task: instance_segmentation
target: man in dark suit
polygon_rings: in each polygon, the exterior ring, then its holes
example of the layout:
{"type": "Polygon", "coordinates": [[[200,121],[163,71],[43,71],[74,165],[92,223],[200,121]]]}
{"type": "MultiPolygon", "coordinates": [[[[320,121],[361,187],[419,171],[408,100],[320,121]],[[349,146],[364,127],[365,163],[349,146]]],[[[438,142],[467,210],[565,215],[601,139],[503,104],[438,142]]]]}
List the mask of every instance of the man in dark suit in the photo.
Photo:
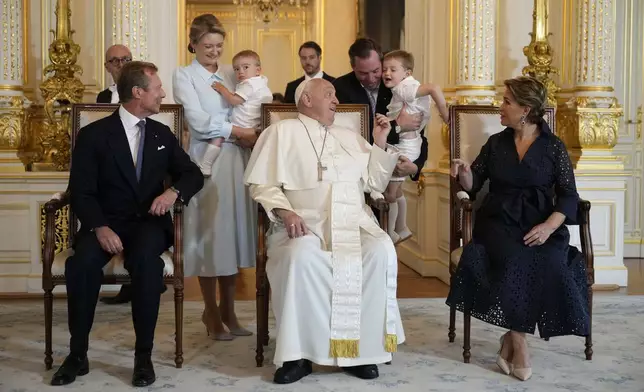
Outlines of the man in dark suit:
{"type": "Polygon", "coordinates": [[[70,331],[70,353],[52,378],[51,385],[64,385],[74,382],[77,376],[87,374],[89,367],[87,356],[89,337],[101,283],[103,266],[116,254],[123,252],[125,266],[132,279],[132,317],[136,336],[134,368],[132,382],[134,386],[147,386],[156,381],[151,355],[162,287],[164,263],[159,256],[173,243],[173,226],[170,210],[178,198],[185,204],[203,187],[203,175],[180,146],[175,136],[168,127],[147,117],[159,112],[164,93],[156,67],[153,63],[131,62],[123,67],[118,82],[118,91],[122,105],[112,115],[85,126],[79,132],[72,155],[72,163],[70,175],[71,207],[80,222],[80,230],[75,238],[74,255],[67,260],[65,273],[68,299],[68,323],[70,331]],[[172,187],[165,189],[164,182],[170,176],[172,187]]]}
{"type": "Polygon", "coordinates": [[[117,44],[109,47],[105,55],[105,63],[104,63],[106,71],[111,75],[113,82],[109,87],[98,94],[96,101],[98,103],[119,103],[119,95],[116,86],[117,81],[121,70],[124,65],[132,60],[132,55],[130,51],[126,46],[117,44]]]}
{"type": "MultiPolygon", "coordinates": [[[[96,103],[119,103],[119,95],[116,86],[116,82],[123,66],[132,60],[130,49],[123,45],[117,44],[109,47],[106,52],[104,65],[107,72],[111,75],[113,82],[109,87],[98,94],[96,103]]],[[[111,305],[128,303],[131,299],[131,284],[123,284],[116,296],[111,296],[103,297],[99,300],[103,303],[111,305]]],[[[166,289],[164,285],[163,292],[166,289]]]]}
{"type": "Polygon", "coordinates": [[[305,73],[302,77],[288,83],[285,91],[283,103],[295,104],[295,91],[302,81],[306,79],[322,78],[332,82],[336,79],[328,75],[320,69],[322,49],[316,42],[308,41],[301,45],[298,52],[302,68],[305,73]]]}
{"type": "MultiPolygon", "coordinates": [[[[336,79],[333,84],[336,89],[336,96],[341,104],[368,104],[371,110],[370,123],[370,139],[375,114],[378,113],[386,115],[388,106],[392,97],[392,91],[382,83],[382,63],[383,53],[378,43],[368,38],[358,38],[349,49],[349,55],[352,71],[336,79]]],[[[393,175],[399,177],[410,176],[416,182],[427,159],[428,144],[424,132],[421,132],[422,142],[420,157],[412,163],[407,157],[401,157],[393,175]]],[[[403,109],[399,116],[392,124],[392,130],[408,129],[413,130],[420,128],[422,114],[410,115],[403,109]]],[[[397,144],[399,140],[398,132],[390,132],[387,142],[391,144],[397,144]]]]}

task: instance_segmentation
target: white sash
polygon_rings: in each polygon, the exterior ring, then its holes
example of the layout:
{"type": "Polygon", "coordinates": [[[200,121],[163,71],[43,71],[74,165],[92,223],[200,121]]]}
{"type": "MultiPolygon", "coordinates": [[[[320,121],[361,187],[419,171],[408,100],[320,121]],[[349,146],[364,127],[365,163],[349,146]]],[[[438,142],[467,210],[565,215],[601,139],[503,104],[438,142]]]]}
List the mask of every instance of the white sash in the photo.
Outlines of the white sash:
{"type": "MultiPolygon", "coordinates": [[[[330,356],[354,358],[359,356],[359,347],[361,320],[362,277],[362,253],[360,237],[360,228],[385,241],[390,240],[371,217],[367,215],[361,202],[354,203],[363,199],[362,190],[356,183],[337,182],[332,185],[331,194],[331,244],[333,276],[331,319],[330,356]]],[[[396,336],[396,294],[397,260],[388,260],[386,275],[387,292],[386,309],[386,334],[383,338],[383,343],[387,352],[395,352],[397,347],[396,336]]]]}

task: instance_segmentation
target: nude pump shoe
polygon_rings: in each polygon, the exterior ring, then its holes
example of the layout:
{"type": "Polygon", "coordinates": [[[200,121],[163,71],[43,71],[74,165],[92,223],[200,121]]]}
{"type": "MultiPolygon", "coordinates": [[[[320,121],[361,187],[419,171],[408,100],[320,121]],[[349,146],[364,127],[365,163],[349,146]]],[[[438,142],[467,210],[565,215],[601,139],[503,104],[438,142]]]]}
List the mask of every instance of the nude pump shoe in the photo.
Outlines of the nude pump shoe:
{"type": "Polygon", "coordinates": [[[504,342],[505,334],[501,336],[500,341],[500,349],[499,349],[496,361],[497,366],[501,369],[501,371],[507,375],[510,375],[512,370],[511,368],[511,364],[502,357],[501,354],[503,347],[504,342]]]}
{"type": "Polygon", "coordinates": [[[529,368],[513,368],[512,373],[513,376],[522,381],[527,381],[532,375],[532,371],[531,367],[527,367],[529,368]]]}

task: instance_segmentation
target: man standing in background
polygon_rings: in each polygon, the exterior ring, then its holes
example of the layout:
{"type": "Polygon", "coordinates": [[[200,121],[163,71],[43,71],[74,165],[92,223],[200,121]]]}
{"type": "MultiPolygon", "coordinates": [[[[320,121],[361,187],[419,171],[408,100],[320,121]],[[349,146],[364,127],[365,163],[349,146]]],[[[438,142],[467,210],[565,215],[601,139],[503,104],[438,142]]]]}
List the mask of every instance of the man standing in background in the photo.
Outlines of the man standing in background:
{"type": "Polygon", "coordinates": [[[301,65],[305,75],[288,83],[286,87],[283,103],[295,104],[295,89],[305,80],[318,78],[322,78],[330,82],[334,82],[335,78],[328,75],[321,70],[321,60],[322,48],[315,42],[311,41],[307,41],[300,46],[298,54],[300,59],[301,65]]]}
{"type": "Polygon", "coordinates": [[[117,44],[109,47],[105,55],[105,68],[112,77],[113,82],[109,87],[98,94],[96,102],[99,103],[119,103],[119,96],[116,88],[116,84],[122,68],[128,62],[132,61],[132,55],[130,50],[124,45],[117,44]]]}

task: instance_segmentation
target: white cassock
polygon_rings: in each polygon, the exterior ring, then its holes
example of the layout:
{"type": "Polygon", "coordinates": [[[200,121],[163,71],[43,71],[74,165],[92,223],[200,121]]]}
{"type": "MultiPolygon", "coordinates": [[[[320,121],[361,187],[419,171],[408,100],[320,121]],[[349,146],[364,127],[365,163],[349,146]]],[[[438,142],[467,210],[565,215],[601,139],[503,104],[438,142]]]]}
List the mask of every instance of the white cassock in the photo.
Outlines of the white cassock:
{"type": "Polygon", "coordinates": [[[249,185],[252,198],[263,206],[272,223],[267,240],[267,273],[271,286],[273,310],[276,318],[277,336],[274,362],[278,367],[287,361],[307,359],[320,365],[337,366],[352,366],[383,363],[391,360],[391,354],[405,339],[396,297],[397,259],[394,246],[388,235],[380,229],[369,206],[365,203],[364,192],[384,191],[397,162],[397,155],[370,145],[358,132],[334,125],[329,127],[324,149],[325,128],[315,120],[301,114],[298,118],[280,121],[263,131],[254,148],[245,173],[245,183],[249,185]],[[294,211],[304,220],[310,233],[306,236],[290,239],[284,226],[272,211],[278,208],[294,211]],[[321,163],[326,168],[322,173],[322,181],[318,181],[318,155],[322,150],[321,163]]]}

